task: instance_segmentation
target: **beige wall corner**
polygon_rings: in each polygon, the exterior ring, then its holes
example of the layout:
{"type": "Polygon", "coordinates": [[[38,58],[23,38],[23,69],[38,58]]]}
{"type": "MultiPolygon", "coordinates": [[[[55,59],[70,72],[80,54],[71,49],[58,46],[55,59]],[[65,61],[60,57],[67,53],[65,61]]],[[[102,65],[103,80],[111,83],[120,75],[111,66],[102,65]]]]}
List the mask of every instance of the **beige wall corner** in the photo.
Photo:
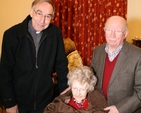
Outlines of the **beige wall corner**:
{"type": "Polygon", "coordinates": [[[1,52],[1,47],[3,34],[5,30],[14,25],[23,21],[25,17],[29,14],[31,6],[31,4],[33,0],[0,0],[0,26],[1,24],[0,31],[0,54],[1,52]]]}
{"type": "Polygon", "coordinates": [[[141,0],[128,0],[128,5],[127,20],[128,24],[129,32],[127,39],[128,42],[132,43],[132,39],[136,37],[137,36],[139,38],[141,38],[141,0]]]}

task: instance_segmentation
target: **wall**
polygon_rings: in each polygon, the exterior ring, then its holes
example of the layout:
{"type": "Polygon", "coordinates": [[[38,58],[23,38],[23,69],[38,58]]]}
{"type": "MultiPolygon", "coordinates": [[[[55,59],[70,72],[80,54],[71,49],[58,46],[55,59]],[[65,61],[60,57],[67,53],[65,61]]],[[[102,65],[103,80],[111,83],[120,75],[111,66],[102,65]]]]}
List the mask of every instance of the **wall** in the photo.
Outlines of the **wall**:
{"type": "MultiPolygon", "coordinates": [[[[30,10],[31,4],[33,0],[0,0],[0,31],[0,47],[1,49],[1,44],[2,40],[3,32],[7,29],[15,24],[16,24],[23,21],[24,18],[29,14],[30,10]]],[[[128,42],[132,43],[132,38],[134,38],[136,36],[141,36],[141,13],[140,15],[141,7],[141,0],[128,0],[128,7],[127,22],[128,20],[129,31],[130,31],[128,36],[127,39],[128,42]]],[[[0,52],[1,54],[1,50],[0,48],[0,52]]]]}
{"type": "Polygon", "coordinates": [[[15,24],[16,24],[23,21],[24,18],[29,14],[31,6],[31,4],[33,0],[0,0],[0,54],[1,52],[1,46],[3,34],[4,31],[15,24]]]}
{"type": "Polygon", "coordinates": [[[132,39],[136,37],[137,36],[141,38],[141,0],[128,0],[128,9],[127,20],[128,24],[129,32],[127,39],[128,42],[132,43],[132,39]]]}

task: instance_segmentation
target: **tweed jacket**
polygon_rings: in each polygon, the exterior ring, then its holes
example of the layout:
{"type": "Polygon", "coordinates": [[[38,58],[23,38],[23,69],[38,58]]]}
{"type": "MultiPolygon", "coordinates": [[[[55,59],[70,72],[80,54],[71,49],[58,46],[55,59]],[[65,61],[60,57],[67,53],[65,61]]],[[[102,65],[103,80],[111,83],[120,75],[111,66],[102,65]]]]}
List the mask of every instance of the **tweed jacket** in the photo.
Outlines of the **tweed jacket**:
{"type": "Polygon", "coordinates": [[[94,90],[93,92],[89,92],[88,97],[88,109],[86,110],[81,110],[83,109],[76,110],[72,107],[69,105],[68,104],[72,96],[72,95],[71,91],[69,91],[65,94],[59,96],[54,99],[54,101],[47,106],[46,107],[44,111],[44,113],[109,113],[103,110],[108,104],[107,103],[107,102],[104,97],[98,90],[94,90]]]}
{"type": "MultiPolygon", "coordinates": [[[[118,58],[111,76],[110,82],[109,83],[107,92],[108,96],[108,105],[115,105],[120,113],[134,113],[132,112],[138,113],[140,112],[134,112],[141,107],[141,49],[133,45],[128,43],[129,42],[124,41],[123,46],[119,54],[118,58]]],[[[106,44],[103,44],[97,47],[96,47],[93,53],[92,61],[91,62],[91,66],[94,70],[95,74],[98,78],[98,88],[102,93],[102,83],[104,68],[105,61],[106,55],[105,48],[106,44]]]]}

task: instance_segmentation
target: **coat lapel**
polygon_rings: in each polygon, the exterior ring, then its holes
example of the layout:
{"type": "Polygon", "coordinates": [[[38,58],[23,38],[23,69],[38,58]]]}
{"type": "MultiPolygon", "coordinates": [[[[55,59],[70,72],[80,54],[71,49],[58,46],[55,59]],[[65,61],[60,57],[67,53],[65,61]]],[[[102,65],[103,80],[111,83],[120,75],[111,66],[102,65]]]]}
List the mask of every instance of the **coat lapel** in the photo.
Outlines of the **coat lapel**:
{"type": "Polygon", "coordinates": [[[123,45],[123,47],[119,54],[118,58],[116,62],[115,67],[112,74],[109,85],[110,88],[110,86],[114,81],[117,75],[118,77],[118,73],[120,72],[121,69],[122,71],[122,66],[123,66],[127,59],[127,55],[126,54],[128,51],[128,45],[126,41],[125,41],[123,45]]]}
{"type": "Polygon", "coordinates": [[[100,88],[102,88],[103,76],[105,66],[106,52],[103,52],[103,54],[101,54],[101,58],[98,60],[101,60],[100,63],[101,64],[98,66],[103,68],[99,68],[100,75],[101,75],[99,79],[101,80],[99,80],[100,82],[100,88]]]}

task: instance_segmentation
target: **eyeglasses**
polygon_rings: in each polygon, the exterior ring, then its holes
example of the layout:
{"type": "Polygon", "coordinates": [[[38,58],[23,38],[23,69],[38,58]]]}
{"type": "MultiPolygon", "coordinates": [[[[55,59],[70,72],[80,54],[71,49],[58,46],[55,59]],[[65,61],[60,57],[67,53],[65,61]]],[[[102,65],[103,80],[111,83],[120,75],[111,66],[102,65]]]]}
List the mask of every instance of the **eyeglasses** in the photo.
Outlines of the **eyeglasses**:
{"type": "Polygon", "coordinates": [[[108,29],[104,29],[104,30],[107,35],[111,35],[113,33],[117,36],[121,36],[125,31],[114,30],[108,29]]]}
{"type": "Polygon", "coordinates": [[[35,13],[38,18],[42,18],[43,17],[47,20],[51,20],[52,19],[52,15],[51,14],[45,15],[44,16],[40,10],[35,11],[34,9],[34,11],[35,13]]]}
{"type": "Polygon", "coordinates": [[[84,88],[80,89],[76,88],[72,88],[72,91],[77,92],[79,91],[80,93],[84,93],[88,90],[86,89],[82,89],[84,88]]]}

